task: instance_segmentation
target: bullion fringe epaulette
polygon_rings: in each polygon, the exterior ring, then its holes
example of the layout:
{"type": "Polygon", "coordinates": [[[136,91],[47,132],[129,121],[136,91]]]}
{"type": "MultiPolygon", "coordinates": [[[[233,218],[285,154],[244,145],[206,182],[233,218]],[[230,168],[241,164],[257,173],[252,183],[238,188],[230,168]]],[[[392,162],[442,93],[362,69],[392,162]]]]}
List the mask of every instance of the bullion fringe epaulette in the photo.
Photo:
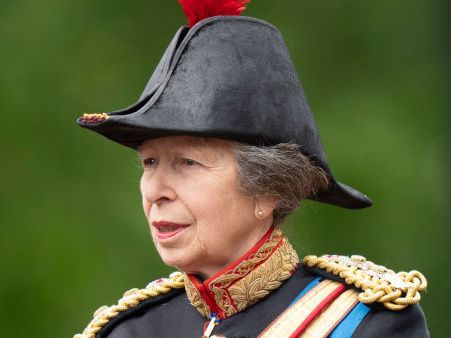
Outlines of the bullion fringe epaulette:
{"type": "Polygon", "coordinates": [[[423,274],[417,271],[403,272],[395,272],[383,266],[377,265],[365,259],[365,257],[355,255],[350,257],[346,256],[332,255],[325,255],[320,257],[314,256],[307,256],[303,259],[303,263],[308,267],[317,267],[343,279],[348,284],[363,291],[358,295],[358,300],[364,304],[381,303],[387,308],[391,310],[398,311],[403,309],[410,305],[418,303],[421,299],[420,292],[425,290],[427,286],[427,281],[423,274]]]}
{"type": "Polygon", "coordinates": [[[142,302],[148,299],[154,298],[160,295],[168,293],[173,289],[184,288],[185,284],[184,275],[180,272],[174,272],[167,278],[162,278],[150,283],[143,289],[139,289],[135,288],[125,292],[122,298],[119,300],[117,305],[109,306],[103,306],[96,310],[92,320],[81,334],[74,335],[73,338],[94,338],[97,333],[113,318],[117,316],[121,313],[135,307],[142,302]]]}

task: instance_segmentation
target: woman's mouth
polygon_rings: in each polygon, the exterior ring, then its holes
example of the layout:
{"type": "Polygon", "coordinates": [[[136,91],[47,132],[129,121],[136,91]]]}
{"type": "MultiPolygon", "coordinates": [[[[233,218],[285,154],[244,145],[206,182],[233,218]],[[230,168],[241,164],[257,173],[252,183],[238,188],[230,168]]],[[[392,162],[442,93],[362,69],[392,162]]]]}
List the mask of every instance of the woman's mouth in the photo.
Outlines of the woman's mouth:
{"type": "Polygon", "coordinates": [[[175,236],[186,229],[190,224],[182,224],[164,221],[155,221],[151,223],[155,227],[156,231],[156,235],[159,240],[165,240],[171,238],[175,236]]]}

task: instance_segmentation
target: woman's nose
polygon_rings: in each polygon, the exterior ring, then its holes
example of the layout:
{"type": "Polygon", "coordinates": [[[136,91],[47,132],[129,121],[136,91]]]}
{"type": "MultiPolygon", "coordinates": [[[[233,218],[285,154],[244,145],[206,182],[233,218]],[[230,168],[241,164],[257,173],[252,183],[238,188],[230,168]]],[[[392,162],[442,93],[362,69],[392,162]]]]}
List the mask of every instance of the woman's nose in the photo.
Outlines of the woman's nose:
{"type": "Polygon", "coordinates": [[[174,189],[170,175],[168,170],[162,170],[162,168],[159,168],[149,174],[145,172],[144,173],[141,179],[140,186],[142,197],[144,199],[148,202],[154,204],[162,203],[166,201],[171,201],[176,199],[176,193],[174,189]]]}

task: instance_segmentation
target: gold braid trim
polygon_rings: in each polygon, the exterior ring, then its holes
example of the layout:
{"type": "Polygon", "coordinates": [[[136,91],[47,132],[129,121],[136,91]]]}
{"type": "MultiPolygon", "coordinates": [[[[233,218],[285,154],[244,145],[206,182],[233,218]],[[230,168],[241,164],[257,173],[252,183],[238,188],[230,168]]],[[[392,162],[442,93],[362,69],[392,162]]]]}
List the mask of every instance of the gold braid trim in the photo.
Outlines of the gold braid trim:
{"type": "MultiPolygon", "coordinates": [[[[274,290],[280,287],[284,281],[291,277],[292,274],[299,262],[297,254],[280,229],[276,227],[269,237],[258,249],[258,250],[247,257],[237,265],[224,272],[217,277],[204,283],[207,292],[211,293],[214,302],[216,306],[223,314],[225,318],[229,317],[243,310],[269,295],[274,290]]],[[[188,276],[186,276],[186,288],[187,296],[191,303],[204,317],[209,318],[211,310],[207,303],[200,292],[192,282],[188,276]]]]}
{"type": "Polygon", "coordinates": [[[111,319],[117,316],[121,313],[135,307],[142,302],[148,299],[154,298],[162,294],[165,294],[176,288],[181,288],[185,287],[184,276],[181,272],[174,272],[167,278],[163,278],[150,283],[143,289],[139,289],[135,288],[125,292],[122,298],[119,300],[118,305],[109,306],[103,306],[96,310],[92,320],[85,329],[82,334],[77,334],[72,337],[74,338],[95,338],[95,336],[111,319]]]}
{"type": "Polygon", "coordinates": [[[187,296],[192,306],[196,308],[197,310],[203,317],[208,318],[210,317],[210,309],[208,305],[193,283],[192,282],[186,274],[185,279],[186,283],[185,287],[187,296]]]}
{"type": "Polygon", "coordinates": [[[355,255],[350,257],[334,255],[325,255],[320,257],[314,256],[307,256],[303,259],[303,263],[309,267],[317,267],[341,278],[349,285],[352,285],[363,291],[358,296],[358,300],[363,303],[368,304],[376,302],[382,303],[385,307],[391,310],[398,311],[403,309],[410,305],[418,303],[421,299],[420,292],[425,290],[427,286],[427,281],[423,274],[417,271],[403,272],[397,273],[383,266],[377,265],[365,259],[364,257],[355,255]]]}
{"type": "MultiPolygon", "coordinates": [[[[299,263],[299,259],[295,251],[289,242],[284,237],[282,243],[278,249],[270,255],[268,259],[256,268],[255,265],[262,258],[257,255],[236,269],[231,273],[220,277],[215,282],[210,284],[211,289],[215,295],[216,302],[224,309],[228,316],[232,315],[243,310],[269,295],[274,290],[278,289],[284,281],[291,277],[294,270],[299,263]],[[215,283],[222,283],[221,287],[216,287],[215,283]],[[237,281],[244,273],[245,276],[237,281]],[[235,307],[230,303],[233,300],[235,307]]],[[[264,245],[259,252],[271,251],[274,246],[270,244],[264,245]]],[[[275,230],[276,235],[282,236],[282,233],[275,230]]]]}
{"type": "Polygon", "coordinates": [[[88,124],[95,124],[103,122],[109,118],[110,117],[108,114],[104,113],[84,113],[82,117],[80,117],[80,121],[83,123],[88,124]]]}

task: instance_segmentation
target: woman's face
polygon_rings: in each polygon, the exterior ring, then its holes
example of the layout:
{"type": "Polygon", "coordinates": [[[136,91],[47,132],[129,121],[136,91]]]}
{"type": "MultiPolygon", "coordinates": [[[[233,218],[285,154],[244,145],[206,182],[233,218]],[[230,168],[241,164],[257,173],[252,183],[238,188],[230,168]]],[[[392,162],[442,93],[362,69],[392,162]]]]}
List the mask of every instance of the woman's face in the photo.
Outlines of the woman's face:
{"type": "Polygon", "coordinates": [[[138,150],[144,169],[140,185],[144,210],[157,249],[164,263],[186,272],[199,274],[208,277],[212,275],[236,260],[257,243],[272,224],[272,205],[266,201],[245,195],[239,190],[237,164],[230,142],[218,139],[187,136],[171,136],[148,140],[142,144],[138,150]]]}

